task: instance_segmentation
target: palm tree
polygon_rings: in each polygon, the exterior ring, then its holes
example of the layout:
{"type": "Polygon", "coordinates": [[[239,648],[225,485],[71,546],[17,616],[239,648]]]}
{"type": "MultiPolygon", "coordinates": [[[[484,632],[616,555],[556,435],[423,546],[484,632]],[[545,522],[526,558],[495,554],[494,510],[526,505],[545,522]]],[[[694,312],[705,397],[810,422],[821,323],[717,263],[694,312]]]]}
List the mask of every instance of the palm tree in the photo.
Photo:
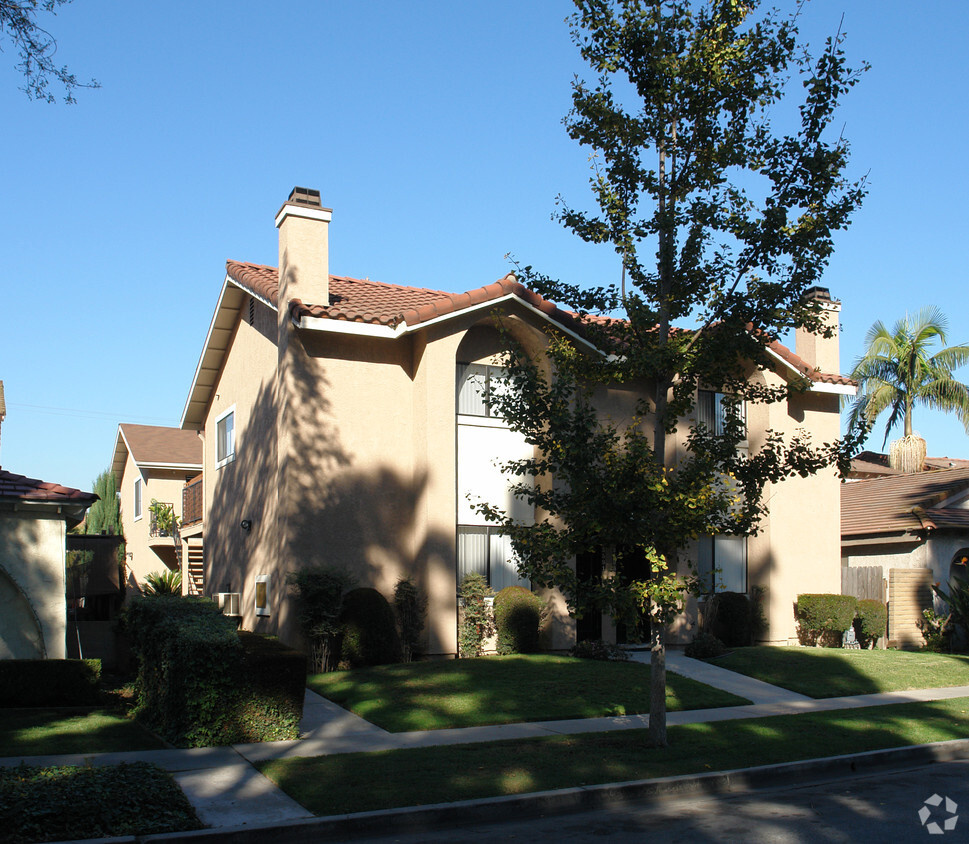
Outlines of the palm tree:
{"type": "Polygon", "coordinates": [[[860,383],[860,392],[853,405],[850,420],[852,426],[862,424],[873,426],[876,418],[887,408],[891,411],[885,429],[884,446],[891,431],[901,419],[904,424],[904,437],[892,444],[891,465],[904,471],[922,471],[924,459],[924,441],[913,434],[912,415],[915,404],[956,414],[969,434],[969,387],[953,378],[952,371],[969,362],[969,344],[945,347],[948,321],[940,309],[925,307],[912,319],[907,315],[896,323],[890,333],[880,320],[870,328],[866,337],[867,351],[856,363],[851,377],[860,383]],[[931,356],[930,348],[937,340],[943,347],[931,356]],[[921,457],[909,450],[913,447],[920,449],[921,457]]]}

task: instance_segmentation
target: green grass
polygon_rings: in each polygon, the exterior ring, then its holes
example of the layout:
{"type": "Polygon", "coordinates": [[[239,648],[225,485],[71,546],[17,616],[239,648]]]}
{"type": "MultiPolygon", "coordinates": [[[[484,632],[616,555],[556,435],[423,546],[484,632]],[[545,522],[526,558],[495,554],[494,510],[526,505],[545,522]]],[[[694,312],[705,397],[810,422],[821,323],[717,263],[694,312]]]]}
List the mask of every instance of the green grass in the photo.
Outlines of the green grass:
{"type": "Polygon", "coordinates": [[[170,775],[153,765],[136,763],[129,765],[98,767],[20,767],[0,770],[0,841],[16,844],[173,832],[203,828],[192,807],[170,775]]]}
{"type": "Polygon", "coordinates": [[[738,649],[722,657],[710,660],[710,664],[722,667],[815,698],[823,698],[913,689],[969,685],[969,657],[934,653],[891,650],[851,650],[820,648],[774,647],[760,646],[738,649]]]}
{"type": "MultiPolygon", "coordinates": [[[[644,664],[587,660],[548,655],[514,656],[399,664],[310,676],[308,686],[318,693],[391,732],[466,727],[531,721],[641,714],[649,711],[649,668],[644,664]]],[[[742,705],[750,701],[671,673],[667,675],[667,707],[670,711],[742,705]]]]}
{"type": "Polygon", "coordinates": [[[259,769],[298,802],[318,816],[507,795],[594,784],[716,771],[969,737],[969,697],[954,700],[669,727],[670,748],[649,748],[645,730],[639,730],[308,758],[276,760],[260,763],[259,769]]]}
{"type": "Polygon", "coordinates": [[[35,709],[0,709],[0,757],[79,753],[107,752],[164,748],[165,744],[134,721],[106,709],[66,708],[39,708],[35,709]]]}

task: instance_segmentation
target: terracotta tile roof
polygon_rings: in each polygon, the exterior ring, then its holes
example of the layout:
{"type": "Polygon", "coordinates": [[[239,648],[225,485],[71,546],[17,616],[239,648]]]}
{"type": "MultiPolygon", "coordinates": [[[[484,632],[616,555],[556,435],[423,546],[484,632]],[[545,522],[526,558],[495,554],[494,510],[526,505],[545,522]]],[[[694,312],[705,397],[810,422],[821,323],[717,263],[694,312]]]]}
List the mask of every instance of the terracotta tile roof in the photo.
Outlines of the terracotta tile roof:
{"type": "Polygon", "coordinates": [[[969,510],[936,506],[969,489],[969,467],[904,475],[898,475],[846,483],[841,486],[841,537],[900,533],[947,527],[969,527],[969,510]]]}
{"type": "MultiPolygon", "coordinates": [[[[575,316],[555,306],[511,277],[506,277],[486,286],[458,294],[431,289],[403,286],[349,277],[329,276],[329,304],[323,305],[294,300],[288,304],[294,318],[307,317],[324,318],[394,327],[402,323],[412,327],[439,317],[513,294],[558,322],[575,327],[575,316]]],[[[228,276],[245,288],[266,300],[278,310],[278,269],[268,266],[227,261],[228,276]]]]}
{"type": "Polygon", "coordinates": [[[0,499],[5,500],[83,504],[89,505],[100,497],[95,494],[36,479],[29,478],[0,469],[0,499]]]}
{"type": "MultiPolygon", "coordinates": [[[[483,287],[457,294],[423,288],[408,287],[346,277],[329,276],[330,302],[326,305],[291,301],[289,306],[294,319],[306,316],[395,327],[403,323],[411,327],[465,309],[513,294],[555,321],[581,333],[581,326],[577,315],[559,308],[532,291],[510,276],[483,287]]],[[[274,267],[229,260],[226,265],[228,276],[241,286],[278,308],[278,270],[274,267]]],[[[818,372],[779,341],[773,341],[768,347],[801,374],[813,382],[852,386],[857,383],[840,374],[818,372]]]]}
{"type": "Polygon", "coordinates": [[[202,442],[194,431],[168,427],[150,426],[124,423],[119,426],[119,432],[123,434],[129,450],[136,463],[141,464],[172,464],[202,467],[202,442]]]}
{"type": "Polygon", "coordinates": [[[799,372],[813,382],[849,386],[856,386],[857,382],[843,375],[834,373],[823,373],[813,368],[795,353],[778,341],[773,341],[767,346],[799,372]]]}

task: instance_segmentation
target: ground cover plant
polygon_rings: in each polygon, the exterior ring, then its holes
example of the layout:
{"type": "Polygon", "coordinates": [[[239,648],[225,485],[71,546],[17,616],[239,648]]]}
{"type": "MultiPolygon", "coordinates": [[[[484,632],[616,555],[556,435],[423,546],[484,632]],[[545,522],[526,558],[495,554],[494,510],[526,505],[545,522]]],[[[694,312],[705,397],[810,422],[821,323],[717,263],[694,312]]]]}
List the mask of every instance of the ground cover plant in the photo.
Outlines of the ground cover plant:
{"type": "Polygon", "coordinates": [[[21,767],[0,769],[0,840],[13,844],[173,832],[203,828],[194,810],[171,776],[158,767],[143,762],[127,765],[96,767],[21,767]]]}
{"type": "MultiPolygon", "coordinates": [[[[608,662],[551,655],[513,655],[496,657],[390,665],[345,672],[334,672],[311,676],[308,683],[311,689],[389,731],[423,730],[542,720],[640,714],[649,711],[649,667],[633,662],[608,662]]],[[[677,710],[741,705],[749,701],[671,673],[667,694],[667,708],[677,710]]]]}
{"type": "Polygon", "coordinates": [[[708,772],[969,737],[969,698],[670,727],[670,748],[647,747],[646,730],[638,730],[308,758],[274,760],[259,764],[259,769],[308,810],[321,815],[507,795],[594,784],[708,772]]]}
{"type": "Polygon", "coordinates": [[[711,662],[715,665],[815,698],[822,698],[913,689],[969,685],[969,656],[892,650],[853,650],[760,646],[738,649],[711,662]]]}
{"type": "Polygon", "coordinates": [[[136,722],[108,709],[67,708],[4,709],[0,718],[0,757],[77,753],[112,752],[165,748],[163,742],[136,722]]]}

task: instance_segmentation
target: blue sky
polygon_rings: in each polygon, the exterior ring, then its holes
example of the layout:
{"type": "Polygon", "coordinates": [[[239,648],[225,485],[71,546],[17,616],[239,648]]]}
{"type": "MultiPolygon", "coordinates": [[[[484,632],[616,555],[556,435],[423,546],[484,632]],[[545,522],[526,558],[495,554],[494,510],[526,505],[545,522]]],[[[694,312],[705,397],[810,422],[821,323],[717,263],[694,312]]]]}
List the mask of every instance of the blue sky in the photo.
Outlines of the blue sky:
{"type": "MultiPolygon", "coordinates": [[[[133,3],[116,0],[78,0],[50,22],[62,61],[81,77],[97,77],[104,87],[79,93],[76,106],[27,101],[9,47],[0,56],[0,97],[3,198],[0,202],[0,253],[4,260],[0,314],[0,373],[7,399],[0,463],[9,470],[85,489],[110,462],[119,421],[177,425],[229,259],[276,264],[274,215],[294,184],[317,187],[333,211],[330,272],[456,292],[489,283],[508,272],[507,252],[553,276],[595,283],[617,279],[617,259],[609,251],[585,246],[550,219],[559,193],[577,207],[589,207],[586,156],[562,130],[573,74],[587,75],[567,32],[568,2],[257,2],[133,3]]],[[[841,235],[824,281],[842,302],[842,370],[849,370],[873,321],[891,322],[926,305],[940,306],[952,320],[950,342],[967,342],[964,198],[969,191],[966,161],[969,3],[886,0],[814,0],[802,26],[812,44],[837,29],[844,11],[850,57],[871,61],[872,69],[849,96],[840,116],[852,145],[853,172],[870,174],[870,195],[849,229],[841,235]]],[[[922,410],[914,421],[933,455],[969,457],[966,433],[956,420],[922,410]]]]}

